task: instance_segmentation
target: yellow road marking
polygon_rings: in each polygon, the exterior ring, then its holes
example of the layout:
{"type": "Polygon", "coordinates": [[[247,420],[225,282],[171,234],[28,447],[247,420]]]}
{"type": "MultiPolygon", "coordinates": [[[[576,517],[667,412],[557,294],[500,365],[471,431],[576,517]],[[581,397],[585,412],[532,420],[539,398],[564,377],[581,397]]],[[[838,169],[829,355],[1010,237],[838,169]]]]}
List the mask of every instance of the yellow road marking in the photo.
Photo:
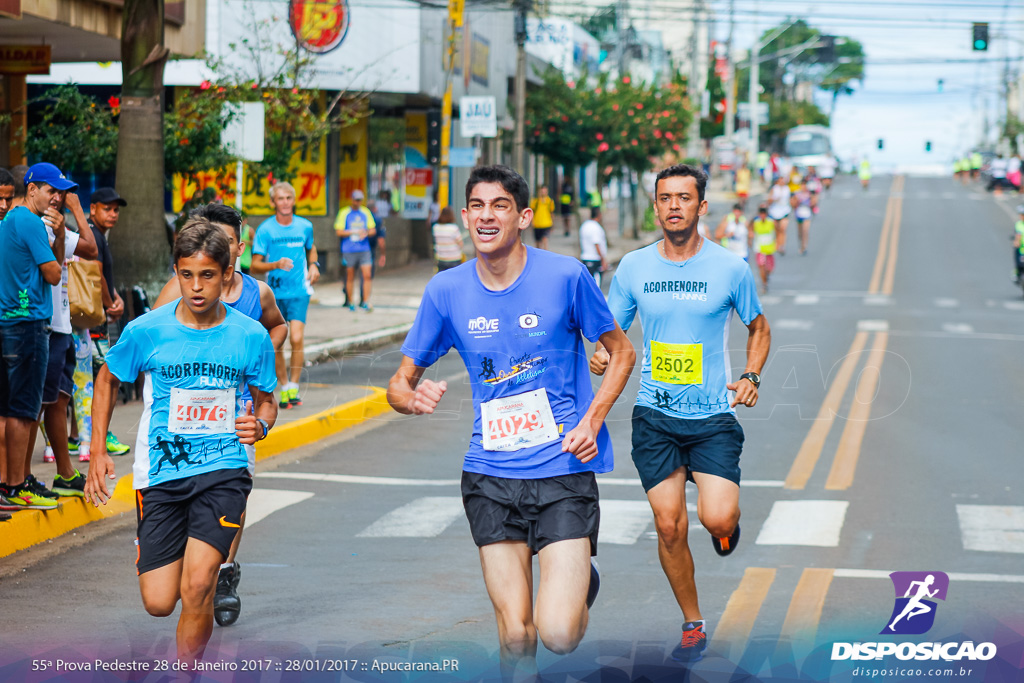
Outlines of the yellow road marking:
{"type": "Polygon", "coordinates": [[[870,418],[871,408],[874,401],[886,351],[888,336],[888,332],[878,332],[875,337],[866,365],[859,378],[848,420],[841,436],[826,484],[826,490],[844,490],[849,488],[853,481],[865,431],[870,418]]]}
{"type": "Polygon", "coordinates": [[[886,206],[886,211],[877,251],[876,258],[868,288],[869,293],[874,294],[878,293],[884,266],[889,237],[891,228],[894,205],[893,199],[890,198],[886,206]]]}
{"type": "Polygon", "coordinates": [[[823,609],[824,603],[833,577],[834,569],[806,568],[803,572],[791,600],[780,634],[780,644],[784,641],[796,641],[802,644],[813,645],[823,609]]]}
{"type": "Polygon", "coordinates": [[[744,575],[739,585],[731,595],[714,634],[716,646],[722,648],[723,657],[732,660],[731,654],[735,653],[738,658],[743,652],[755,621],[776,575],[776,569],[770,568],[749,567],[745,570],[744,575]]]}
{"type": "Polygon", "coordinates": [[[895,271],[898,255],[898,243],[900,231],[902,215],[902,207],[903,199],[902,194],[894,199],[893,218],[891,223],[890,240],[887,266],[885,276],[882,287],[881,293],[885,295],[891,295],[893,290],[895,271]]]}
{"type": "Polygon", "coordinates": [[[804,489],[816,465],[835,418],[839,411],[839,407],[867,341],[869,332],[861,331],[856,334],[852,344],[848,351],[816,417],[793,463],[785,481],[785,489],[804,489]]]}

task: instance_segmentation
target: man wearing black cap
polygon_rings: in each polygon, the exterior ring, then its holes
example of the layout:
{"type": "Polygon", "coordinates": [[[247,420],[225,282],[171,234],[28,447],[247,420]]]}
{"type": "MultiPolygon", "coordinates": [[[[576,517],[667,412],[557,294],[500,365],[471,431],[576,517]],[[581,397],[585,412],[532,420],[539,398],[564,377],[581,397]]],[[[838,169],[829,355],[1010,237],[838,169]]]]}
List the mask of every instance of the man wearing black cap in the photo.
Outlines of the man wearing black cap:
{"type": "MultiPolygon", "coordinates": [[[[120,209],[127,205],[127,201],[120,197],[114,188],[104,187],[96,190],[91,196],[89,223],[96,239],[104,279],[103,302],[108,318],[117,320],[124,314],[124,301],[115,288],[113,274],[113,263],[108,241],[108,233],[118,222],[120,209]]],[[[91,330],[94,347],[94,373],[104,364],[105,354],[109,344],[106,326],[91,330]]],[[[121,443],[113,433],[108,433],[107,444],[107,452],[112,455],[126,455],[130,450],[130,446],[121,443]]],[[[79,447],[88,449],[88,438],[83,438],[79,447]]],[[[88,460],[88,452],[80,451],[80,460],[84,461],[88,460]]]]}
{"type": "Polygon", "coordinates": [[[41,163],[31,167],[25,177],[26,189],[25,205],[10,210],[0,225],[0,251],[5,257],[5,267],[0,270],[0,339],[4,352],[0,357],[0,415],[5,418],[6,469],[0,491],[0,495],[11,503],[25,509],[54,509],[58,504],[52,499],[39,495],[27,486],[25,462],[30,435],[40,414],[44,381],[48,363],[50,327],[52,312],[52,286],[61,283],[61,265],[65,256],[65,228],[63,215],[57,210],[66,191],[78,187],[51,164],[41,163]],[[51,227],[54,237],[52,246],[48,239],[46,227],[51,227]]]}

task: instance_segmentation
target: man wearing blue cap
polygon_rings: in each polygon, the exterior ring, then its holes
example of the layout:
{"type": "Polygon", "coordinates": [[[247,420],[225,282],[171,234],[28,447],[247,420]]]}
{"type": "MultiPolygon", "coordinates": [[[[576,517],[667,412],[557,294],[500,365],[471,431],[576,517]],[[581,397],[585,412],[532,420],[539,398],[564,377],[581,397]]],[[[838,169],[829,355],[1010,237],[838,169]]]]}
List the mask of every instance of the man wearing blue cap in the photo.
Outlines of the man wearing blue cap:
{"type": "Polygon", "coordinates": [[[25,177],[26,193],[25,204],[10,210],[0,225],[0,253],[5,255],[5,267],[0,270],[0,343],[4,352],[0,355],[0,416],[6,417],[6,473],[0,488],[0,495],[14,505],[30,509],[54,509],[57,501],[37,494],[26,486],[25,459],[30,435],[40,414],[44,381],[49,357],[49,340],[52,311],[51,287],[60,283],[65,252],[65,228],[63,216],[58,210],[66,191],[77,187],[53,164],[41,163],[31,167],[25,177]],[[51,227],[54,238],[50,245],[46,227],[51,227]]]}

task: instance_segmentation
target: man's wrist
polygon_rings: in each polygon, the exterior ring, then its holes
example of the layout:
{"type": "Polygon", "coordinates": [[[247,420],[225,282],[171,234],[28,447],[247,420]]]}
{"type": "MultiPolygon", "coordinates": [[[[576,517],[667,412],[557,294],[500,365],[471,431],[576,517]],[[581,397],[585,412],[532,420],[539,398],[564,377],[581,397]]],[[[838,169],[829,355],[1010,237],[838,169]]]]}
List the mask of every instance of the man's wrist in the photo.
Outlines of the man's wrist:
{"type": "Polygon", "coordinates": [[[261,418],[257,418],[256,420],[258,424],[262,426],[263,429],[262,436],[255,440],[260,441],[266,438],[269,432],[270,428],[267,421],[261,418]]]}

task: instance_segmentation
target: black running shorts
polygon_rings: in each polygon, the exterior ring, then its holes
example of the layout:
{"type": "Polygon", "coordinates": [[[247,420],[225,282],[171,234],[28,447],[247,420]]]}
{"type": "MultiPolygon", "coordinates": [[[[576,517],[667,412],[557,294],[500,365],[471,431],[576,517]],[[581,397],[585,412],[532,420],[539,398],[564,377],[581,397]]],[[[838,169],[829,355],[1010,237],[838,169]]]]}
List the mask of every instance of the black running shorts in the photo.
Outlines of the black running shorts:
{"type": "Polygon", "coordinates": [[[745,434],[733,413],[723,413],[702,419],[686,419],[670,416],[651,407],[635,405],[632,418],[632,458],[638,470],[643,488],[648,491],[683,466],[690,471],[715,475],[740,484],[739,461],[745,434]]]}
{"type": "Polygon", "coordinates": [[[503,541],[524,541],[535,554],[551,543],[570,539],[589,538],[591,543],[591,555],[596,555],[598,530],[600,518],[598,487],[594,473],[585,472],[540,479],[510,479],[463,471],[461,487],[464,505],[475,543],[479,547],[503,541]]]}
{"type": "Polygon", "coordinates": [[[213,546],[226,558],[241,523],[241,516],[246,508],[247,497],[252,488],[252,478],[245,467],[211,472],[174,480],[135,491],[138,527],[136,543],[138,547],[137,570],[139,574],[170,564],[183,557],[188,538],[195,538],[213,546]]]}

